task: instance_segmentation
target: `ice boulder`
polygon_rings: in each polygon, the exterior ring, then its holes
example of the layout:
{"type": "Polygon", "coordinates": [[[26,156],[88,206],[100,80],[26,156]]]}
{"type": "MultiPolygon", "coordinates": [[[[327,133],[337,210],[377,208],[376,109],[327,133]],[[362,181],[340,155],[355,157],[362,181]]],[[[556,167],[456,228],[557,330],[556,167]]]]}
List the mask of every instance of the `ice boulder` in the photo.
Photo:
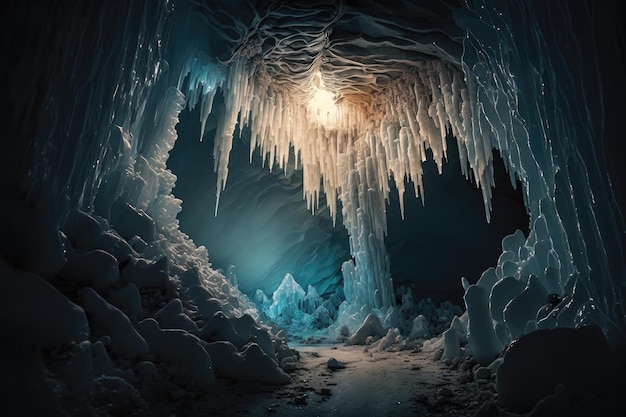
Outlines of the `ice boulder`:
{"type": "Polygon", "coordinates": [[[35,273],[49,279],[53,279],[66,262],[65,251],[54,215],[48,208],[35,206],[21,199],[9,199],[3,200],[0,206],[0,220],[2,228],[2,235],[0,239],[0,255],[4,254],[7,259],[11,259],[13,263],[21,269],[35,273]]]}
{"type": "Polygon", "coordinates": [[[494,331],[492,319],[489,307],[488,293],[483,287],[476,285],[471,285],[467,290],[464,297],[467,308],[469,320],[468,324],[469,330],[469,344],[474,356],[475,360],[482,365],[488,365],[493,361],[498,353],[502,350],[502,346],[494,331]]]}
{"type": "Polygon", "coordinates": [[[126,261],[132,257],[138,257],[138,253],[133,249],[129,243],[113,231],[107,231],[102,234],[97,244],[97,249],[101,249],[113,255],[119,263],[126,261]]]}
{"type": "Polygon", "coordinates": [[[271,336],[269,331],[263,326],[256,325],[252,327],[251,333],[252,337],[251,341],[254,341],[265,353],[265,354],[271,358],[276,358],[276,351],[274,347],[274,341],[271,336]]]}
{"type": "Polygon", "coordinates": [[[0,401],[2,409],[2,414],[6,416],[32,416],[67,417],[68,413],[62,408],[58,395],[58,383],[51,383],[50,372],[39,348],[27,348],[21,343],[12,343],[2,339],[0,343],[0,401]]]}
{"type": "Polygon", "coordinates": [[[200,277],[200,272],[197,266],[192,266],[192,267],[178,275],[179,280],[182,286],[185,287],[198,286],[202,285],[202,281],[200,277]]]}
{"type": "Polygon", "coordinates": [[[412,326],[410,333],[408,337],[411,340],[422,338],[427,338],[429,335],[429,326],[428,322],[424,316],[420,314],[414,318],[412,326]]]}
{"type": "Polygon", "coordinates": [[[48,365],[53,374],[63,381],[72,392],[79,395],[89,395],[94,387],[94,376],[92,362],[92,351],[90,342],[86,340],[81,342],[73,344],[61,355],[48,361],[48,365]]]}
{"type": "Polygon", "coordinates": [[[142,306],[141,293],[135,284],[131,283],[127,283],[124,285],[110,290],[108,297],[108,301],[119,309],[128,316],[131,321],[134,322],[142,318],[143,314],[142,306]]]}
{"type": "Polygon", "coordinates": [[[369,314],[361,325],[352,336],[349,337],[346,342],[349,345],[362,345],[366,343],[367,338],[371,336],[378,337],[383,337],[386,333],[383,327],[379,318],[374,314],[369,314]]]}
{"type": "Polygon", "coordinates": [[[196,332],[198,329],[195,323],[185,312],[181,301],[177,297],[169,302],[154,314],[154,318],[158,321],[160,327],[164,329],[170,328],[171,329],[183,329],[192,332],[196,332]]]}
{"type": "Polygon", "coordinates": [[[115,370],[115,366],[107,353],[106,348],[102,342],[99,340],[91,344],[92,358],[93,372],[95,376],[108,375],[113,375],[115,370]]]}
{"type": "Polygon", "coordinates": [[[274,347],[274,342],[267,328],[256,323],[253,317],[247,313],[241,316],[228,319],[237,337],[236,341],[240,344],[251,342],[257,343],[265,353],[271,358],[276,358],[276,355],[274,347]]]}
{"type": "Polygon", "coordinates": [[[250,340],[250,330],[247,330],[240,334],[236,331],[232,321],[221,311],[217,311],[213,316],[200,330],[199,334],[202,339],[209,341],[228,341],[232,343],[236,346],[240,346],[250,340]]]}
{"type": "Polygon", "coordinates": [[[95,379],[95,386],[91,398],[91,404],[97,404],[98,415],[107,416],[119,416],[123,415],[144,416],[150,415],[150,408],[145,401],[137,389],[122,377],[103,375],[95,379]]]}
{"type": "Polygon", "coordinates": [[[219,341],[204,344],[205,348],[209,353],[215,364],[217,374],[221,377],[239,380],[257,381],[271,384],[280,385],[290,382],[289,376],[278,366],[277,362],[265,354],[263,350],[255,343],[249,343],[240,353],[232,343],[225,341],[219,341]]]}
{"type": "Polygon", "coordinates": [[[156,320],[149,318],[137,323],[137,329],[149,345],[151,351],[158,359],[181,366],[182,372],[195,379],[202,388],[209,390],[215,381],[215,377],[213,363],[209,354],[205,349],[201,340],[192,334],[183,330],[177,329],[161,329],[156,320]]]}
{"type": "Polygon", "coordinates": [[[225,341],[217,341],[213,342],[203,342],[202,344],[203,348],[208,354],[214,363],[214,374],[219,377],[228,378],[235,378],[242,377],[241,372],[242,368],[240,364],[245,361],[245,358],[240,355],[236,347],[231,342],[225,341]]]}
{"type": "Polygon", "coordinates": [[[253,317],[248,314],[241,315],[243,316],[233,318],[230,320],[234,330],[241,338],[247,341],[252,337],[252,331],[256,324],[253,317]]]}
{"type": "Polygon", "coordinates": [[[283,384],[289,382],[290,380],[289,376],[283,371],[274,359],[267,355],[257,343],[252,342],[246,345],[246,346],[241,353],[246,359],[247,368],[258,375],[264,375],[257,378],[266,382],[276,384],[283,384]]]}
{"type": "Polygon", "coordinates": [[[523,336],[513,342],[505,353],[503,360],[497,371],[496,387],[498,394],[498,401],[502,406],[518,412],[527,412],[541,399],[552,394],[558,384],[563,384],[573,397],[582,397],[604,392],[613,382],[618,363],[618,359],[601,330],[595,326],[588,326],[577,329],[561,328],[539,330],[523,336]]]}
{"type": "Polygon", "coordinates": [[[187,288],[183,293],[184,298],[194,304],[198,309],[202,316],[202,319],[206,321],[211,319],[215,313],[222,310],[222,303],[217,299],[205,288],[199,285],[195,285],[187,288]]]}
{"type": "Polygon", "coordinates": [[[120,277],[118,262],[114,256],[102,250],[98,249],[83,253],[77,253],[72,251],[68,251],[68,260],[65,266],[59,272],[59,277],[77,286],[88,286],[93,288],[99,292],[103,292],[112,286],[120,277]]]}
{"type": "Polygon", "coordinates": [[[78,291],[79,302],[91,319],[111,337],[113,343],[112,347],[115,352],[130,357],[135,357],[148,351],[148,347],[145,340],[141,336],[135,329],[126,315],[121,311],[109,303],[91,288],[85,287],[78,291]]]}
{"type": "Polygon", "coordinates": [[[459,334],[455,328],[451,327],[443,332],[442,336],[443,344],[443,350],[441,358],[444,359],[452,359],[461,356],[461,342],[459,334]]]}
{"type": "Polygon", "coordinates": [[[404,337],[400,333],[399,328],[389,328],[385,336],[374,342],[368,350],[371,350],[379,352],[383,351],[389,348],[395,344],[402,341],[404,337]]]}
{"type": "Polygon", "coordinates": [[[140,287],[164,287],[168,281],[169,275],[169,270],[167,258],[161,258],[159,261],[153,262],[147,259],[131,257],[129,261],[123,265],[121,277],[124,281],[133,283],[140,287]]]}
{"type": "Polygon", "coordinates": [[[61,229],[69,239],[74,247],[81,250],[90,251],[97,248],[103,232],[101,225],[95,218],[84,212],[79,210],[72,210],[66,220],[61,229]]]}
{"type": "Polygon", "coordinates": [[[83,309],[72,302],[42,277],[32,273],[20,271],[8,265],[0,258],[0,326],[4,339],[19,341],[47,348],[85,340],[89,337],[89,328],[87,318],[83,309]]]}

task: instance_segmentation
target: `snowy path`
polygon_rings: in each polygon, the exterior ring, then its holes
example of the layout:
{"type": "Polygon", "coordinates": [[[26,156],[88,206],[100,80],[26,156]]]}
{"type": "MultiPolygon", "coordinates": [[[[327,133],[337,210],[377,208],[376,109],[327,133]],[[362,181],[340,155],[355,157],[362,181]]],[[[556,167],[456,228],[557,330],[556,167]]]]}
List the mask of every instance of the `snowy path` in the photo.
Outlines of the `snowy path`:
{"type": "Polygon", "coordinates": [[[488,382],[482,384],[467,382],[461,385],[458,381],[459,372],[449,370],[444,363],[432,361],[432,352],[365,352],[363,346],[323,345],[299,345],[293,346],[301,355],[301,368],[291,374],[294,383],[278,388],[237,385],[237,393],[233,396],[222,397],[208,407],[213,415],[236,416],[278,416],[282,417],[337,416],[392,416],[396,417],[413,416],[471,416],[480,406],[479,399],[493,398],[492,384],[488,382]],[[344,369],[330,370],[326,365],[331,357],[346,365],[344,369]]]}

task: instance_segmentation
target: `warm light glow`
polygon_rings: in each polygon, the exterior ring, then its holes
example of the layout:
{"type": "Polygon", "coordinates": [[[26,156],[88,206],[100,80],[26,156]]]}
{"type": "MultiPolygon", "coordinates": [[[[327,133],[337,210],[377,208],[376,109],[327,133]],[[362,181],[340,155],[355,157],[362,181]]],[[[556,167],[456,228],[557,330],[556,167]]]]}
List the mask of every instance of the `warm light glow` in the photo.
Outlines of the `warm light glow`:
{"type": "Polygon", "coordinates": [[[313,88],[313,94],[309,102],[309,107],[319,122],[321,124],[326,127],[330,127],[336,123],[338,115],[338,107],[335,100],[335,95],[326,89],[320,72],[316,73],[313,88]]]}

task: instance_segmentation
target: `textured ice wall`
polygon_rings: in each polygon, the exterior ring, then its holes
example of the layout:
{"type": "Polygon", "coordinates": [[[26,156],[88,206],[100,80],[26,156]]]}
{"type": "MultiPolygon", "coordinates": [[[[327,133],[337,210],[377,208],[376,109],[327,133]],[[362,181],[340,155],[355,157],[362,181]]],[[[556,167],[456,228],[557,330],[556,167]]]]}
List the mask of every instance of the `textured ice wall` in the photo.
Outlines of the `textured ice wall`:
{"type": "MultiPolygon", "coordinates": [[[[15,182],[28,189],[22,191],[55,199],[67,195],[71,206],[93,207],[95,195],[106,177],[116,171],[123,172],[134,159],[146,140],[136,129],[141,125],[142,115],[151,98],[150,92],[164,70],[164,62],[160,60],[160,40],[166,32],[167,7],[161,2],[149,11],[136,4],[128,8],[127,13],[115,13],[111,5],[91,5],[64,10],[56,3],[31,9],[34,14],[30,22],[16,29],[16,35],[21,35],[20,42],[15,42],[15,65],[9,66],[9,71],[16,71],[11,79],[24,81],[11,84],[10,97],[14,98],[14,113],[18,131],[23,140],[8,144],[17,151],[8,167],[14,167],[12,177],[21,178],[15,182]],[[37,61],[40,67],[32,70],[33,76],[17,72],[25,70],[22,65],[37,61]],[[114,33],[106,28],[123,28],[125,36],[114,33]]],[[[13,27],[7,14],[6,27],[13,27]]]]}
{"type": "MultiPolygon", "coordinates": [[[[602,105],[601,68],[597,68],[598,48],[593,42],[596,24],[585,11],[573,5],[561,4],[542,5],[517,2],[504,7],[497,2],[476,2],[475,8],[457,16],[458,25],[467,30],[463,67],[472,83],[478,110],[474,120],[483,137],[504,154],[511,169],[522,181],[531,223],[531,233],[528,239],[508,238],[503,241],[503,252],[495,270],[496,280],[511,276],[528,285],[522,293],[502,299],[493,295],[491,302],[504,306],[504,322],[513,337],[519,336],[512,323],[521,324],[523,334],[537,327],[599,325],[614,342],[623,342],[625,325],[623,291],[625,280],[623,249],[620,236],[623,232],[622,219],[608,181],[606,165],[601,151],[604,138],[602,105]],[[516,304],[532,305],[532,293],[539,294],[555,293],[565,297],[552,311],[516,311],[516,304]],[[543,285],[533,285],[532,275],[543,285]]],[[[488,289],[495,281],[486,274],[484,284],[488,289]]]]}
{"type": "MultiPolygon", "coordinates": [[[[224,78],[225,68],[214,61],[206,48],[200,49],[202,30],[194,38],[189,35],[199,24],[188,2],[173,3],[161,2],[148,5],[132,3],[122,13],[110,4],[89,4],[65,9],[53,2],[36,10],[35,18],[18,20],[26,24],[15,29],[22,37],[23,44],[15,46],[12,57],[17,65],[10,68],[12,79],[24,81],[13,83],[9,95],[14,105],[11,116],[17,123],[11,126],[21,140],[8,143],[7,152],[2,155],[2,168],[6,175],[3,187],[11,194],[27,199],[29,204],[47,211],[52,223],[62,224],[72,208],[77,208],[110,220],[112,207],[128,204],[158,224],[153,241],[148,242],[154,257],[168,255],[172,276],[192,269],[197,271],[206,288],[222,301],[225,314],[240,315],[252,306],[221,274],[211,268],[205,248],[197,246],[179,230],[177,216],[181,202],[172,193],[176,178],[165,165],[177,136],[175,128],[180,112],[187,106],[199,105],[203,114],[208,114],[215,88],[224,78]],[[37,62],[40,67],[30,68],[30,62],[37,62]],[[29,51],[28,58],[23,57],[24,51],[29,51]]],[[[5,28],[17,27],[7,19],[5,28]]],[[[27,7],[19,10],[23,13],[30,11],[27,7]]]]}

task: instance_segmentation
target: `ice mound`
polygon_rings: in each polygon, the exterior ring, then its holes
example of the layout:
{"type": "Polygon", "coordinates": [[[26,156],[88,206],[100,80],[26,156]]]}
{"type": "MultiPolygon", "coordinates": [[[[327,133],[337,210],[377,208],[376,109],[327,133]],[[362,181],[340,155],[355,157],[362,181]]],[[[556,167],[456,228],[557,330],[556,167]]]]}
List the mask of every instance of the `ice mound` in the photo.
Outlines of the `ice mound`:
{"type": "MultiPolygon", "coordinates": [[[[56,224],[41,225],[57,238],[46,240],[52,253],[67,254],[62,263],[32,263],[31,268],[51,274],[48,279],[20,265],[20,256],[10,261],[0,260],[2,325],[7,338],[30,345],[34,353],[21,359],[29,362],[8,369],[7,378],[17,378],[23,367],[34,367],[29,375],[39,380],[30,382],[49,400],[49,410],[62,409],[68,405],[57,403],[56,392],[72,391],[68,398],[79,394],[87,398],[78,402],[77,409],[88,409],[104,391],[114,386],[124,390],[136,403],[128,409],[141,409],[149,398],[152,402],[166,400],[154,398],[153,393],[169,385],[179,392],[211,392],[226,378],[246,379],[273,384],[286,384],[291,378],[284,371],[297,368],[297,356],[287,345],[285,339],[256,321],[254,308],[225,277],[211,270],[199,251],[181,235],[168,237],[154,224],[149,227],[147,217],[132,214],[133,207],[125,204],[124,213],[128,218],[143,219],[140,223],[126,222],[123,234],[93,213],[74,211],[63,225],[63,233],[56,224]],[[216,343],[226,344],[229,353],[211,348],[216,343]],[[137,245],[139,233],[144,244],[137,245]],[[214,367],[215,361],[219,361],[219,372],[214,367]],[[188,254],[180,258],[179,250],[188,254]],[[38,308],[23,308],[34,304],[38,308]]],[[[29,223],[29,217],[39,215],[27,209],[19,213],[19,223],[29,223]]],[[[1,396],[10,411],[13,399],[21,396],[5,394],[1,396]]],[[[307,305],[311,308],[320,305],[312,290],[307,305]]],[[[11,342],[1,348],[11,350],[11,342]]]]}
{"type": "Polygon", "coordinates": [[[1,311],[0,318],[4,335],[13,340],[19,340],[43,348],[52,348],[59,345],[80,342],[88,339],[90,334],[87,317],[84,310],[65,296],[42,277],[31,272],[20,271],[0,259],[0,289],[0,307],[1,311]],[[34,308],[23,308],[24,300],[28,300],[29,305],[34,308]]]}
{"type": "Polygon", "coordinates": [[[362,324],[356,331],[353,335],[348,338],[347,344],[354,345],[362,345],[367,343],[368,339],[374,337],[379,338],[385,335],[386,333],[379,318],[374,314],[369,314],[366,318],[362,324]]]}
{"type": "Polygon", "coordinates": [[[610,347],[602,331],[596,326],[586,326],[578,329],[562,328],[535,331],[516,340],[505,353],[503,360],[497,371],[496,385],[499,403],[503,406],[519,412],[527,412],[541,399],[552,394],[559,384],[563,384],[571,396],[579,398],[603,392],[611,385],[616,373],[617,356],[615,351],[610,347]]]}
{"type": "Polygon", "coordinates": [[[290,273],[287,273],[272,296],[272,302],[266,311],[269,316],[274,319],[281,317],[284,324],[290,324],[291,320],[300,318],[298,313],[302,311],[301,307],[305,299],[306,293],[290,273]]]}
{"type": "Polygon", "coordinates": [[[300,338],[330,336],[329,328],[334,325],[339,315],[339,309],[343,301],[340,289],[325,297],[321,297],[313,286],[308,285],[306,293],[291,274],[287,273],[270,298],[261,290],[257,290],[252,298],[257,307],[265,317],[267,322],[275,324],[284,329],[291,337],[300,338]]]}

